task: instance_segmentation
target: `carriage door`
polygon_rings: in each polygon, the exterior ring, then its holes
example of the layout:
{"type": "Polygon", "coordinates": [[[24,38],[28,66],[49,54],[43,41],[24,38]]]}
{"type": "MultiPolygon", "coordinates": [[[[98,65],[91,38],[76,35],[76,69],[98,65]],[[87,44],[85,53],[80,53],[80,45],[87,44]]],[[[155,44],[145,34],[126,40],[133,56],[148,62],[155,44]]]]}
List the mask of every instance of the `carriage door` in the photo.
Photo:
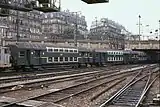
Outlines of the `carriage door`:
{"type": "Polygon", "coordinates": [[[31,64],[31,60],[30,62],[31,58],[31,54],[30,50],[27,50],[26,55],[26,60],[29,66],[31,64]]]}
{"type": "Polygon", "coordinates": [[[37,65],[40,65],[41,63],[41,59],[40,52],[42,51],[38,50],[35,50],[35,54],[37,65]]]}

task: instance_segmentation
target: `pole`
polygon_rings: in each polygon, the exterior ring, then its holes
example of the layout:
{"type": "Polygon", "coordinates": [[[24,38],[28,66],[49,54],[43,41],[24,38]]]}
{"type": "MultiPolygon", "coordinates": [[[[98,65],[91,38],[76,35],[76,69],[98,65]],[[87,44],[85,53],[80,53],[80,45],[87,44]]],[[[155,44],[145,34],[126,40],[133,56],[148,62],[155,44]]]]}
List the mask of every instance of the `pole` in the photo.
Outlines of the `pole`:
{"type": "MultiPolygon", "coordinates": [[[[160,93],[160,70],[159,71],[159,95],[160,93]]],[[[160,53],[158,53],[158,64],[160,61],[160,53]]],[[[159,22],[159,35],[158,35],[160,38],[160,19],[159,22]]],[[[158,40],[159,44],[159,50],[160,48],[160,40],[158,40]]],[[[160,64],[159,63],[159,67],[160,69],[160,64]]],[[[159,38],[158,37],[158,39],[159,39],[159,38]]]]}
{"type": "Polygon", "coordinates": [[[140,40],[141,31],[140,33],[141,27],[141,23],[140,22],[141,16],[139,14],[139,42],[141,39],[140,40]]]}
{"type": "Polygon", "coordinates": [[[18,43],[19,39],[19,13],[17,9],[16,11],[16,19],[17,17],[16,22],[16,30],[17,36],[16,34],[17,41],[18,43]]]}
{"type": "Polygon", "coordinates": [[[78,25],[77,20],[77,12],[75,12],[76,14],[76,20],[75,27],[76,27],[74,35],[74,44],[76,48],[77,46],[77,33],[78,27],[77,23],[78,25]]]}
{"type": "MultiPolygon", "coordinates": [[[[160,19],[159,22],[159,32],[158,36],[159,38],[157,39],[160,39],[160,19]]],[[[160,45],[160,44],[159,43],[159,45],[160,45]]],[[[160,49],[160,46],[159,47],[160,49]]]]}
{"type": "Polygon", "coordinates": [[[97,17],[95,17],[96,21],[96,37],[97,35],[97,17]]]}

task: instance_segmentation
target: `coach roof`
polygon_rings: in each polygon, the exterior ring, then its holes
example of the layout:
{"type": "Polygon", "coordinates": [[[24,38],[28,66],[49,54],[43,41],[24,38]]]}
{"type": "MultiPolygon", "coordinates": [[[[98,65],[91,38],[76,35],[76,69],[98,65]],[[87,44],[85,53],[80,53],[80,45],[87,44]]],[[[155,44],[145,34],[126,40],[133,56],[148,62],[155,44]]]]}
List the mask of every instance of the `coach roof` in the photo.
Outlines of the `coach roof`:
{"type": "Polygon", "coordinates": [[[78,49],[74,47],[71,47],[67,46],[69,47],[65,46],[58,46],[53,44],[49,44],[35,43],[29,43],[26,42],[22,43],[17,43],[9,44],[8,46],[12,45],[10,46],[16,46],[17,48],[26,49],[31,49],[40,50],[44,49],[45,51],[46,47],[50,47],[61,48],[71,48],[78,49]]]}

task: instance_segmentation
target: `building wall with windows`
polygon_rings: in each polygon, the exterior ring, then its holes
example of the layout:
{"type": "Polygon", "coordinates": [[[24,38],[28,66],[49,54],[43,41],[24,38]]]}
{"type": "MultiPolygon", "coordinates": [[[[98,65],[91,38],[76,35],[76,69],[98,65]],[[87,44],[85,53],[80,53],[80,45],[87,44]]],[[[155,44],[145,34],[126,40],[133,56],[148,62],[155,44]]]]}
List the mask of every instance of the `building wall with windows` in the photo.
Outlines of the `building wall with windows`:
{"type": "MultiPolygon", "coordinates": [[[[5,37],[8,38],[17,38],[17,33],[19,38],[38,38],[40,37],[42,33],[41,32],[41,19],[40,14],[41,16],[40,12],[36,11],[28,12],[24,12],[20,11],[10,10],[10,15],[7,17],[0,17],[0,24],[4,26],[8,27],[8,29],[6,31],[5,37]]],[[[1,30],[0,33],[2,33],[1,30]]]]}
{"type": "Polygon", "coordinates": [[[43,13],[42,16],[42,31],[45,36],[49,38],[57,38],[72,39],[74,38],[74,34],[76,29],[76,24],[77,26],[77,39],[84,39],[86,37],[87,33],[87,24],[85,20],[85,16],[83,16],[77,13],[77,14],[74,13],[67,10],[67,11],[58,12],[50,13],[43,13]]]}
{"type": "Polygon", "coordinates": [[[125,36],[122,32],[123,29],[125,29],[123,26],[113,21],[106,18],[102,18],[99,20],[93,21],[91,25],[89,37],[89,39],[94,40],[103,40],[101,41],[108,40],[109,42],[109,47],[112,49],[124,49],[124,42],[125,36]]]}

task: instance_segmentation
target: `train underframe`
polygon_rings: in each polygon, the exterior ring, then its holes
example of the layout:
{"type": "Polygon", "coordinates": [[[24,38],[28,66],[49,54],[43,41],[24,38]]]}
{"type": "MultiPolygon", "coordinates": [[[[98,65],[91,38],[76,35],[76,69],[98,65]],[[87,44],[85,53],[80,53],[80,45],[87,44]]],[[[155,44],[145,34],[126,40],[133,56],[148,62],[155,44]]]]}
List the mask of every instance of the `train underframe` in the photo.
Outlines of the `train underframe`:
{"type": "Polygon", "coordinates": [[[48,68],[59,68],[57,67],[61,68],[65,67],[76,68],[91,67],[96,67],[94,66],[98,67],[110,65],[117,65],[132,64],[145,64],[149,63],[148,61],[134,62],[127,62],[127,63],[122,61],[120,62],[96,62],[90,63],[92,62],[88,63],[80,63],[78,62],[74,63],[76,62],[72,63],[57,63],[51,64],[35,65],[17,65],[15,64],[11,66],[13,67],[9,67],[1,68],[0,69],[1,72],[3,68],[3,70],[10,68],[13,69],[17,71],[29,71],[40,70],[44,70],[48,68]]]}

